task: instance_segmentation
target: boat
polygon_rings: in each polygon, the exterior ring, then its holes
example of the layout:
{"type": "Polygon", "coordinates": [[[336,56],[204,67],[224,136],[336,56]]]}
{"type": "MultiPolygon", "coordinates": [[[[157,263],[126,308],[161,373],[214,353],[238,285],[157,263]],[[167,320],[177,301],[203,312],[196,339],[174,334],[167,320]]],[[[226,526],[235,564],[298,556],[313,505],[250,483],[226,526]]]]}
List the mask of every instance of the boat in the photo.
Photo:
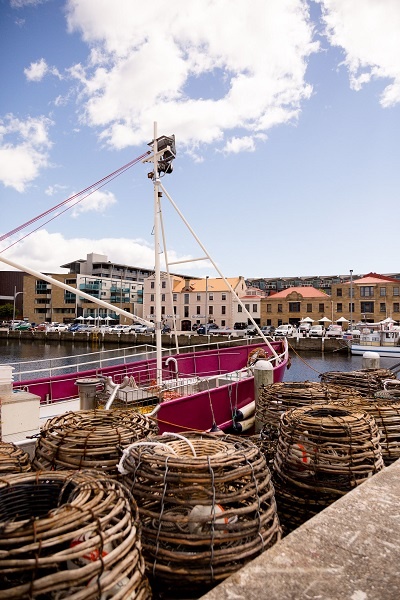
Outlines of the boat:
{"type": "Polygon", "coordinates": [[[351,354],[356,355],[362,355],[366,352],[371,352],[378,353],[381,357],[400,358],[400,326],[393,324],[396,322],[390,317],[378,323],[361,323],[357,324],[357,336],[352,335],[350,340],[351,354]]]}
{"type": "MultiPolygon", "coordinates": [[[[135,357],[130,361],[116,361],[111,365],[84,369],[43,377],[41,372],[33,373],[26,379],[20,378],[13,382],[14,393],[34,394],[39,400],[42,414],[53,415],[58,411],[75,410],[79,408],[94,408],[99,399],[103,399],[105,410],[117,405],[147,412],[157,419],[160,433],[193,430],[203,431],[216,430],[228,431],[232,428],[243,431],[252,424],[251,415],[254,410],[255,393],[254,386],[254,367],[258,360],[269,361],[273,382],[282,382],[288,363],[288,345],[286,339],[273,340],[265,336],[189,225],[160,181],[160,173],[170,173],[175,155],[175,137],[157,136],[157,127],[154,123],[154,137],[151,143],[153,154],[142,162],[152,162],[152,170],[147,177],[153,181],[154,201],[155,293],[155,323],[148,321],[80,291],[79,295],[99,305],[146,325],[155,327],[155,349],[141,358],[135,357]],[[209,344],[195,351],[180,351],[177,345],[173,352],[162,349],[162,319],[159,295],[161,290],[160,249],[160,231],[164,232],[162,220],[161,201],[163,191],[205,253],[205,257],[186,261],[209,260],[241,305],[243,312],[253,324],[259,336],[250,340],[231,340],[225,344],[209,344]],[[236,425],[242,419],[242,425],[236,425]]],[[[0,260],[31,275],[76,294],[76,289],[49,276],[5,258],[1,253],[0,260]]],[[[169,265],[166,257],[166,268],[169,276],[169,265]]]]}

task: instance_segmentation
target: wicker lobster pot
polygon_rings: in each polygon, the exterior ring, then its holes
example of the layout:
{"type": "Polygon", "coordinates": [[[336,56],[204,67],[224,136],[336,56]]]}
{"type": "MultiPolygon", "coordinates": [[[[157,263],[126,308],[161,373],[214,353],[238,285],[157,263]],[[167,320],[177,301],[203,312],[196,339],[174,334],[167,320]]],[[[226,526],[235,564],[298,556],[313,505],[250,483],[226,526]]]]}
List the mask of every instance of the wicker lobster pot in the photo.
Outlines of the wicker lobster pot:
{"type": "Polygon", "coordinates": [[[0,477],[4,475],[27,472],[32,470],[31,467],[31,462],[28,454],[13,443],[0,442],[0,477]]]}
{"type": "Polygon", "coordinates": [[[262,426],[259,437],[253,436],[252,440],[264,451],[268,464],[273,460],[278,439],[278,431],[281,415],[286,411],[294,408],[316,404],[329,403],[339,399],[346,400],[355,397],[360,397],[360,393],[342,386],[306,381],[304,382],[289,382],[277,383],[264,387],[261,391],[257,400],[256,409],[256,419],[262,426]]]}
{"type": "Polygon", "coordinates": [[[147,567],[155,585],[166,586],[179,583],[179,588],[194,591],[224,579],[279,540],[281,536],[270,473],[262,453],[251,441],[228,435],[219,437],[208,434],[188,433],[184,435],[165,434],[126,449],[120,463],[120,468],[138,504],[142,527],[143,551],[147,567]]]}
{"type": "Polygon", "coordinates": [[[354,406],[347,407],[339,403],[292,409],[283,414],[281,418],[278,443],[274,463],[274,481],[279,518],[286,533],[318,512],[319,507],[323,508],[383,468],[382,452],[379,440],[379,430],[374,420],[361,408],[354,406]],[[297,511],[296,521],[293,521],[293,510],[297,511]]]}
{"type": "Polygon", "coordinates": [[[121,483],[107,477],[100,477],[98,472],[54,472],[47,472],[11,475],[0,479],[0,599],[63,599],[76,600],[118,597],[122,600],[151,598],[151,591],[145,573],[145,567],[141,551],[137,505],[128,491],[121,483]]]}
{"type": "Polygon", "coordinates": [[[349,408],[357,410],[362,410],[369,414],[375,421],[378,427],[380,434],[380,442],[384,464],[388,466],[400,458],[400,399],[391,397],[380,397],[378,392],[374,398],[364,398],[352,400],[349,404],[349,408]]]}
{"type": "Polygon", "coordinates": [[[35,454],[32,465],[35,470],[66,470],[99,469],[111,476],[118,476],[117,466],[120,456],[119,447],[125,447],[133,442],[158,432],[157,425],[146,416],[131,410],[118,410],[92,410],[71,412],[48,420],[42,429],[35,450],[35,454]]]}
{"type": "Polygon", "coordinates": [[[383,389],[384,381],[390,379],[396,379],[395,375],[391,370],[379,368],[381,369],[367,369],[345,372],[325,372],[320,375],[321,382],[328,384],[329,383],[352,388],[353,390],[357,390],[363,396],[372,397],[375,392],[383,389]]]}

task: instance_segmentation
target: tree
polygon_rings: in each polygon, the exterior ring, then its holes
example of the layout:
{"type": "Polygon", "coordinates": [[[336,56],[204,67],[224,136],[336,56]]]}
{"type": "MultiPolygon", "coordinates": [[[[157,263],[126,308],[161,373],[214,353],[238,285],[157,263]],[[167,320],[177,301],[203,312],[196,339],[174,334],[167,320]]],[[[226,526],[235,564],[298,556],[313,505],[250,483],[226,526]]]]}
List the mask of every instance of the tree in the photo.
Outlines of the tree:
{"type": "Polygon", "coordinates": [[[13,317],[13,304],[9,303],[2,305],[0,305],[0,319],[5,319],[3,320],[9,319],[13,317]]]}

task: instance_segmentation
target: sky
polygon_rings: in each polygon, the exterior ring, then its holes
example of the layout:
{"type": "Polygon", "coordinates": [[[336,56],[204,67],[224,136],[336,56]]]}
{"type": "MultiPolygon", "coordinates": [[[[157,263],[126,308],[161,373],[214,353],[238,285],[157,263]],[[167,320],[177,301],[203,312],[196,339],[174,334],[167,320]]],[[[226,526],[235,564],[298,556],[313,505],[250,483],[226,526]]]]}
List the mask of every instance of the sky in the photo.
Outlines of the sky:
{"type": "MultiPolygon", "coordinates": [[[[1,97],[0,101],[0,255],[37,271],[62,273],[62,265],[95,253],[104,254],[113,262],[154,269],[153,185],[148,176],[151,166],[137,159],[149,150],[156,122],[158,136],[175,134],[177,151],[173,173],[163,176],[162,210],[166,244],[158,249],[162,265],[167,250],[169,262],[203,258],[205,249],[225,277],[278,277],[399,272],[400,116],[400,0],[153,0],[0,0],[1,97]],[[132,161],[134,165],[96,190],[91,186],[132,161]],[[175,210],[174,203],[201,242],[201,248],[175,210]],[[74,196],[89,187],[92,194],[74,196]]],[[[203,277],[218,275],[207,260],[171,265],[171,271],[203,277]]],[[[11,267],[0,263],[0,271],[11,267]]]]}

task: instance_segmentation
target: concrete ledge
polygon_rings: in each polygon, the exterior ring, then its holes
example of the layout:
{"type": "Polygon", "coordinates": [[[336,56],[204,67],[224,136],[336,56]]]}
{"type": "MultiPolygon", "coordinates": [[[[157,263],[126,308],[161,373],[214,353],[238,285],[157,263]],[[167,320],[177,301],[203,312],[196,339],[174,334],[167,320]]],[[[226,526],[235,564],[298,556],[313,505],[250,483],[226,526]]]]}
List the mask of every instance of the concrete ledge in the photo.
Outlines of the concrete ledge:
{"type": "Polygon", "coordinates": [[[203,596],[202,600],[315,600],[399,600],[400,593],[400,459],[311,519],[238,572],[203,596]]]}

